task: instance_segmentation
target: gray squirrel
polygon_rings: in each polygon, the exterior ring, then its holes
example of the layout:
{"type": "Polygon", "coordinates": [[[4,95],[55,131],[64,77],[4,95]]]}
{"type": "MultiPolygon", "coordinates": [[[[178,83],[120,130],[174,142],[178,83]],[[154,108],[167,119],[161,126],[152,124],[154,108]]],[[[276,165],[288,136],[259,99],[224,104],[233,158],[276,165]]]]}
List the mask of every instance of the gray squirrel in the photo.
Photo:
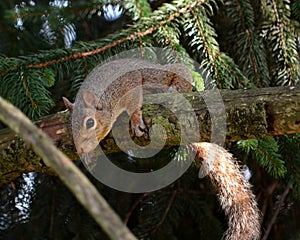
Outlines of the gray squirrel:
{"type": "MultiPolygon", "coordinates": [[[[192,76],[188,68],[182,64],[172,64],[162,65],[139,59],[119,59],[98,66],[90,73],[84,83],[84,87],[79,90],[74,104],[67,99],[63,98],[66,107],[74,113],[77,107],[76,114],[81,116],[76,116],[76,121],[72,123],[77,131],[74,137],[74,140],[78,153],[88,153],[94,150],[102,139],[110,132],[114,123],[120,114],[125,111],[129,114],[131,121],[131,126],[133,134],[139,137],[143,135],[146,130],[142,115],[143,94],[148,93],[176,91],[179,92],[188,92],[192,91],[192,76]],[[107,81],[109,78],[114,80],[107,81]]],[[[209,169],[207,173],[213,184],[217,188],[219,201],[229,221],[229,227],[223,237],[228,240],[254,240],[259,239],[260,233],[260,213],[254,195],[251,190],[251,185],[244,177],[238,165],[230,154],[224,148],[212,143],[201,142],[190,144],[187,148],[195,154],[196,161],[201,162],[202,167],[209,169]],[[213,167],[209,166],[209,151],[214,151],[214,155],[213,167]]]]}
{"type": "Polygon", "coordinates": [[[139,59],[119,59],[96,67],[88,76],[84,83],[85,85],[78,93],[75,101],[75,105],[65,98],[63,100],[67,108],[75,112],[77,121],[72,123],[79,131],[74,138],[75,143],[78,153],[87,153],[93,150],[105,136],[109,133],[112,128],[113,124],[121,113],[126,110],[131,118],[131,126],[133,134],[139,137],[143,135],[145,131],[145,125],[142,118],[142,112],[143,94],[147,93],[168,92],[172,91],[183,92],[188,92],[192,91],[192,77],[189,70],[182,64],[172,64],[162,65],[139,59]],[[122,101],[119,100],[122,96],[122,101]]]}

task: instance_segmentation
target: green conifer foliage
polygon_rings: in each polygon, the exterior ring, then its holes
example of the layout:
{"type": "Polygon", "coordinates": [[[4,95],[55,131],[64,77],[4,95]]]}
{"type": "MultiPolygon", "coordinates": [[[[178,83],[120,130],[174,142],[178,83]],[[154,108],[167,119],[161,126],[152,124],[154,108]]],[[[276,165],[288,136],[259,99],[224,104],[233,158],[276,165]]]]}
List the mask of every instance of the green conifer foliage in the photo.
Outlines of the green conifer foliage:
{"type": "MultiPolygon", "coordinates": [[[[108,58],[123,51],[139,47],[142,53],[144,47],[163,47],[169,50],[175,50],[183,56],[188,56],[199,63],[200,69],[195,68],[191,62],[186,63],[193,73],[196,89],[200,90],[212,87],[200,76],[199,71],[204,72],[219,89],[256,88],[275,86],[293,86],[299,83],[300,70],[299,59],[300,1],[278,0],[227,0],[185,0],[163,1],[130,0],[51,1],[6,1],[0,0],[0,95],[12,102],[33,120],[62,109],[61,102],[62,95],[73,99],[85,77],[98,64],[108,58]],[[105,9],[114,8],[121,13],[119,18],[114,19],[115,15],[107,16],[105,9]],[[63,3],[58,5],[53,2],[63,3]]],[[[195,165],[178,181],[165,189],[152,193],[136,196],[110,190],[98,183],[98,187],[137,236],[142,239],[200,239],[219,239],[226,227],[226,220],[220,210],[215,194],[206,180],[199,180],[195,165]]],[[[295,239],[300,236],[299,222],[300,214],[298,207],[300,202],[300,134],[264,139],[252,139],[239,142],[230,146],[236,157],[251,168],[253,175],[250,181],[254,184],[254,191],[263,214],[262,229],[268,229],[274,218],[276,226],[269,235],[270,239],[274,236],[283,236],[283,239],[295,239]],[[281,205],[279,200],[287,188],[289,193],[281,205]],[[281,207],[280,215],[275,215],[275,209],[281,207]]],[[[18,217],[19,213],[12,203],[17,192],[11,184],[2,189],[3,196],[0,211],[0,239],[18,239],[22,236],[27,239],[105,239],[99,228],[65,188],[49,177],[37,176],[35,191],[28,193],[35,196],[31,209],[31,217],[23,222],[18,217]]],[[[20,179],[15,181],[20,188],[24,180],[20,179]]],[[[173,62],[172,56],[165,55],[173,62]]]]}

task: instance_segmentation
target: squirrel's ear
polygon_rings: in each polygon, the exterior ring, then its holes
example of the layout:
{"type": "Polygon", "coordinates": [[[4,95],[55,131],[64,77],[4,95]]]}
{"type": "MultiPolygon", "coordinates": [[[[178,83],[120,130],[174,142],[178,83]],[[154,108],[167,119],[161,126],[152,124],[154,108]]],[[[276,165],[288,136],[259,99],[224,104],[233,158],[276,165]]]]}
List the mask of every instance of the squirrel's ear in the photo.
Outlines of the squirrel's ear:
{"type": "Polygon", "coordinates": [[[99,100],[96,95],[89,90],[85,90],[83,93],[83,100],[86,107],[89,107],[96,108],[99,101],[99,100]]]}
{"type": "Polygon", "coordinates": [[[70,102],[67,98],[63,97],[62,98],[64,103],[68,110],[69,109],[71,112],[73,110],[74,106],[74,104],[70,102]]]}

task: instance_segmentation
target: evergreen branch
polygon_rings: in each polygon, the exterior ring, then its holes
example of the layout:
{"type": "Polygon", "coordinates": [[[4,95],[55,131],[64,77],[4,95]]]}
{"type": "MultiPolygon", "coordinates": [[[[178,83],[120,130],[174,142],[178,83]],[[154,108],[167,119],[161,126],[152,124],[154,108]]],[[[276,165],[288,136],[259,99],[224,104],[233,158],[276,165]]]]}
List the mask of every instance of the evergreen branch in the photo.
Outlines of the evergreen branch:
{"type": "Polygon", "coordinates": [[[299,21],[300,21],[300,1],[296,1],[292,3],[292,8],[291,6],[293,16],[299,21]]]}
{"type": "Polygon", "coordinates": [[[233,44],[235,51],[235,55],[238,63],[244,73],[256,86],[260,87],[269,85],[269,77],[264,48],[262,47],[262,43],[258,37],[255,32],[254,21],[254,12],[252,7],[249,1],[234,0],[226,2],[227,11],[233,22],[233,28],[230,35],[230,40],[237,44],[233,44]]]}
{"type": "MultiPolygon", "coordinates": [[[[165,28],[162,24],[160,27],[162,30],[165,36],[167,41],[166,44],[167,45],[168,45],[173,49],[171,50],[175,50],[174,51],[177,56],[176,48],[174,43],[173,40],[172,40],[170,35],[166,29],[166,26],[165,28]]],[[[178,38],[176,35],[176,39],[178,40],[178,38]]]]}
{"type": "Polygon", "coordinates": [[[298,55],[297,48],[295,31],[291,23],[290,19],[291,15],[290,6],[290,1],[288,0],[282,1],[268,0],[263,2],[262,6],[265,13],[266,20],[264,22],[262,29],[262,35],[266,38],[271,49],[275,65],[272,70],[273,77],[275,81],[273,85],[292,85],[296,84],[299,80],[300,70],[298,60],[298,55]]]}
{"type": "MultiPolygon", "coordinates": [[[[200,1],[192,2],[189,1],[183,2],[182,1],[174,2],[174,6],[170,4],[164,5],[149,18],[143,18],[138,22],[128,28],[121,31],[121,32],[112,34],[98,42],[86,43],[82,42],[77,44],[71,49],[58,49],[51,51],[42,51],[41,53],[17,58],[1,58],[0,69],[0,83],[6,84],[5,79],[9,78],[13,79],[13,72],[23,72],[29,75],[30,69],[40,69],[47,68],[60,69],[59,65],[64,66],[68,69],[73,68],[77,70],[74,73],[72,85],[73,90],[77,90],[83,79],[81,79],[84,69],[86,75],[96,64],[111,56],[113,54],[125,49],[137,47],[141,47],[141,54],[143,54],[143,45],[148,43],[143,43],[143,37],[149,36],[153,37],[161,27],[165,28],[174,21],[174,22],[189,9],[196,8],[202,4],[204,0],[200,1]],[[78,64],[76,69],[75,62],[78,64]],[[153,26],[153,20],[156,22],[153,26]]],[[[38,109],[31,98],[31,93],[35,90],[28,87],[21,98],[28,98],[27,102],[23,101],[23,106],[19,105],[22,101],[11,101],[32,118],[37,118],[41,116],[49,110],[53,103],[48,93],[47,87],[43,87],[43,94],[40,98],[41,102],[35,102],[41,105],[38,109]],[[24,104],[28,102],[31,104],[24,104]]],[[[180,45],[178,40],[178,48],[183,49],[180,45]]],[[[37,97],[40,92],[35,92],[37,97]]],[[[170,32],[173,30],[170,27],[170,32]]],[[[164,34],[163,38],[167,37],[164,34]]]]}
{"type": "Polygon", "coordinates": [[[140,17],[150,17],[150,16],[152,12],[152,10],[150,6],[148,1],[146,0],[135,0],[136,4],[140,17]]]}
{"type": "Polygon", "coordinates": [[[138,10],[138,12],[140,17],[143,17],[143,15],[142,11],[141,6],[138,0],[135,0],[136,6],[138,10]]]}
{"type": "Polygon", "coordinates": [[[199,8],[197,13],[190,7],[189,11],[193,17],[194,21],[193,23],[190,21],[186,21],[185,27],[186,29],[187,35],[193,37],[190,44],[194,51],[199,52],[200,56],[198,56],[202,62],[202,66],[206,72],[211,73],[213,77],[217,82],[218,87],[221,88],[221,85],[215,61],[216,56],[219,55],[219,47],[217,41],[215,40],[216,34],[211,26],[209,19],[208,19],[204,10],[199,8]]]}
{"type": "Polygon", "coordinates": [[[4,76],[0,82],[0,95],[6,98],[12,102],[31,118],[35,119],[47,113],[54,104],[50,93],[48,89],[53,86],[54,82],[54,74],[51,70],[46,68],[42,69],[31,69],[26,71],[22,68],[17,72],[4,76]]]}
{"type": "Polygon", "coordinates": [[[196,73],[194,63],[191,59],[187,51],[180,42],[180,28],[181,26],[179,22],[174,21],[167,25],[161,25],[159,29],[155,32],[154,37],[159,46],[165,47],[163,56],[165,61],[163,62],[177,62],[184,63],[190,70],[193,76],[193,83],[196,90],[200,91],[204,89],[203,85],[204,81],[201,75],[197,71],[196,73]],[[171,52],[170,50],[171,47],[171,52]]]}
{"type": "Polygon", "coordinates": [[[249,81],[234,62],[232,58],[231,58],[227,55],[223,53],[219,53],[221,54],[217,57],[217,61],[216,61],[221,78],[220,80],[222,84],[222,87],[228,89],[235,89],[243,87],[252,87],[251,83],[249,81]]]}
{"type": "Polygon", "coordinates": [[[132,19],[134,22],[138,21],[141,17],[141,12],[142,10],[140,9],[141,5],[140,5],[138,0],[125,0],[123,5],[124,7],[130,15],[132,19]]]}
{"type": "MultiPolygon", "coordinates": [[[[209,79],[206,83],[206,88],[210,88],[215,86],[209,84],[214,84],[216,81],[218,88],[237,88],[241,86],[249,86],[249,81],[238,68],[230,57],[225,54],[220,52],[219,46],[216,40],[217,35],[207,15],[212,13],[211,12],[207,13],[203,6],[201,6],[195,9],[190,9],[189,12],[191,14],[193,21],[186,15],[184,19],[183,27],[186,34],[189,39],[189,43],[190,47],[195,54],[197,59],[200,61],[200,70],[203,75],[207,74],[209,79]]],[[[214,8],[212,6],[209,8],[207,2],[205,5],[209,9],[214,8]]]]}
{"type": "MultiPolygon", "coordinates": [[[[27,68],[46,67],[51,65],[68,61],[73,60],[80,59],[95,55],[101,53],[119,45],[126,42],[133,40],[137,38],[146,36],[151,34],[155,31],[162,25],[164,25],[174,20],[184,13],[188,10],[200,6],[205,0],[198,0],[198,1],[187,3],[178,2],[175,9],[173,7],[170,14],[157,9],[156,14],[152,15],[151,19],[159,19],[159,20],[154,26],[152,21],[148,21],[151,20],[145,17],[141,22],[142,23],[137,23],[129,28],[122,31],[116,34],[112,34],[108,36],[106,42],[104,39],[102,42],[94,44],[96,49],[88,51],[81,51],[80,47],[83,43],[79,44],[76,49],[76,45],[72,50],[55,50],[46,52],[42,51],[43,55],[37,54],[29,56],[27,58],[35,61],[35,63],[27,64],[25,59],[10,59],[15,63],[11,64],[14,65],[8,69],[2,68],[0,70],[0,77],[18,69],[22,66],[23,67],[27,68]],[[38,61],[38,63],[36,59],[45,59],[45,54],[47,54],[47,58],[53,59],[52,60],[43,62],[38,61]],[[55,58],[58,54],[62,55],[59,59],[55,58]],[[139,29],[145,29],[141,31],[136,31],[139,29]]],[[[88,45],[93,45],[93,43],[88,45]]]]}
{"type": "Polygon", "coordinates": [[[263,139],[258,139],[258,145],[257,152],[254,154],[257,156],[257,160],[259,164],[263,167],[265,167],[268,172],[274,177],[277,178],[281,178],[286,174],[287,170],[284,162],[281,155],[278,151],[278,145],[274,138],[265,138],[263,139]]]}
{"type": "Polygon", "coordinates": [[[281,160],[282,156],[280,154],[279,155],[277,142],[272,138],[266,138],[262,139],[252,139],[238,142],[238,147],[246,152],[246,153],[251,155],[254,159],[256,159],[260,166],[264,167],[267,171],[271,175],[276,178],[280,178],[282,177],[286,174],[287,170],[284,161],[281,160]]]}
{"type": "Polygon", "coordinates": [[[172,22],[172,24],[168,25],[161,25],[157,30],[154,35],[155,42],[160,46],[164,48],[162,51],[164,52],[163,57],[163,61],[168,62],[180,62],[180,64],[183,60],[185,64],[190,67],[191,70],[193,70],[193,66],[192,68],[193,63],[190,62],[190,58],[187,53],[185,48],[180,44],[180,39],[179,41],[180,33],[179,28],[181,27],[176,24],[177,23],[172,22]]]}

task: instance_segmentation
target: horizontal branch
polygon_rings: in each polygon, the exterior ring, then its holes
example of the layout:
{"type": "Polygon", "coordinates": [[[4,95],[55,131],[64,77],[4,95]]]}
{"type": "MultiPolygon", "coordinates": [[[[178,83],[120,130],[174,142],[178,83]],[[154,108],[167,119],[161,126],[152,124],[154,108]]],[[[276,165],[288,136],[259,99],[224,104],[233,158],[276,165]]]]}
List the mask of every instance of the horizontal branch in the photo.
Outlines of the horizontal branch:
{"type": "MultiPolygon", "coordinates": [[[[285,134],[290,134],[300,132],[300,86],[294,87],[284,87],[238,90],[225,90],[221,92],[222,99],[225,107],[226,117],[226,137],[225,141],[232,142],[245,139],[256,138],[262,138],[285,134]]],[[[218,93],[214,90],[200,93],[183,93],[184,97],[190,101],[192,111],[190,111],[180,102],[176,102],[175,107],[175,115],[169,110],[159,105],[147,105],[143,106],[143,113],[145,122],[148,128],[155,123],[163,126],[167,133],[165,147],[177,146],[180,142],[181,136],[181,131],[180,126],[177,121],[176,116],[182,119],[194,112],[199,125],[200,137],[195,136],[193,141],[211,141],[211,113],[218,113],[220,106],[220,99],[213,98],[218,93]]],[[[34,171],[51,174],[53,172],[43,164],[40,157],[36,156],[26,144],[13,133],[6,129],[0,131],[0,182],[3,183],[11,181],[25,172],[34,171]]],[[[51,116],[48,116],[35,123],[36,125],[48,134],[57,147],[73,160],[79,160],[74,147],[70,127],[69,112],[65,111],[51,116]]],[[[160,102],[165,106],[174,104],[175,95],[171,93],[169,94],[159,94],[146,96],[144,102],[151,101],[154,95],[156,102],[160,102]]],[[[111,133],[101,142],[101,146],[105,153],[110,153],[120,151],[111,133]]],[[[133,139],[138,145],[147,145],[150,138],[144,137],[133,139]]],[[[115,127],[120,131],[124,131],[124,121],[118,121],[115,127]]],[[[186,119],[188,124],[191,124],[190,119],[186,119]]]]}

